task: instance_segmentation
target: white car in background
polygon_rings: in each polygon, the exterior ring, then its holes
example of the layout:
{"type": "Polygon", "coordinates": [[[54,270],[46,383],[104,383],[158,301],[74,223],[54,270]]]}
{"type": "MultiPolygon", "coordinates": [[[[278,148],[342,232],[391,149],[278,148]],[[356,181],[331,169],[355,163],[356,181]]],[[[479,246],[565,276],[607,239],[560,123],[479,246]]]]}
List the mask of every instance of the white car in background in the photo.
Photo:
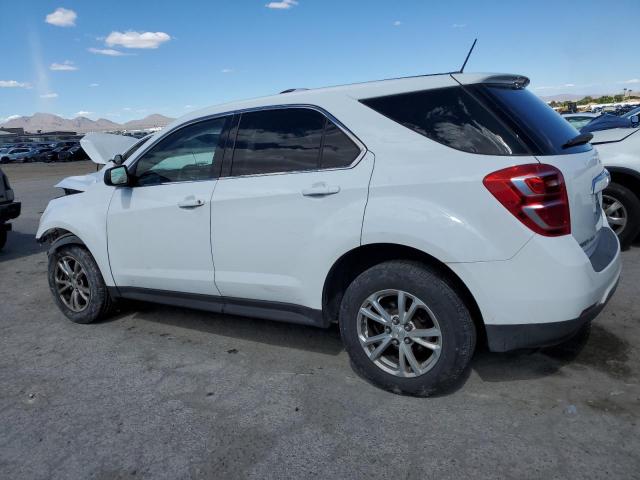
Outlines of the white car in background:
{"type": "MultiPolygon", "coordinates": [[[[631,120],[632,128],[613,128],[591,132],[593,136],[591,142],[597,149],[603,164],[611,174],[611,183],[603,193],[603,207],[609,223],[611,227],[618,236],[623,249],[627,249],[640,233],[640,124],[639,120],[640,108],[623,115],[631,120]]],[[[592,120],[601,114],[581,113],[562,115],[566,120],[579,130],[592,120]]]]}
{"type": "Polygon", "coordinates": [[[16,147],[14,148],[10,148],[5,152],[0,155],[0,163],[4,164],[9,163],[24,163],[32,153],[32,149],[27,147],[16,147]]]}
{"type": "Polygon", "coordinates": [[[108,315],[114,301],[125,298],[322,327],[338,322],[343,342],[356,370],[375,384],[397,393],[428,395],[448,390],[467,368],[478,338],[486,339],[492,352],[558,344],[587,329],[614,293],[621,269],[619,244],[601,209],[601,193],[610,179],[591,144],[526,88],[530,80],[519,75],[454,73],[388,80],[288,93],[213,107],[191,113],[167,126],[120,164],[105,168],[102,180],[87,185],[84,192],[51,200],[41,218],[36,238],[50,242],[48,280],[55,303],[72,322],[89,323],[108,315]]]}

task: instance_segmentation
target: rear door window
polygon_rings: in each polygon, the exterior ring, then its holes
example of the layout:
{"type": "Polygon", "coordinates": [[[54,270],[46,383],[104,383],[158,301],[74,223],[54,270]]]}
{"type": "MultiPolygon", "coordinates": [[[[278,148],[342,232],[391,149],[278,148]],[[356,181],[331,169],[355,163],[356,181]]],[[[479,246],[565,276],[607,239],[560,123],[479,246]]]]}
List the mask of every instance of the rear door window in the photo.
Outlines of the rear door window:
{"type": "Polygon", "coordinates": [[[317,169],[319,165],[322,136],[326,117],[314,110],[301,108],[288,108],[242,113],[236,139],[231,172],[231,176],[310,170],[317,169]]]}
{"type": "Polygon", "coordinates": [[[308,171],[329,168],[349,167],[358,157],[361,151],[359,146],[343,131],[319,111],[309,108],[291,107],[242,113],[235,142],[231,171],[230,176],[308,171]]]}

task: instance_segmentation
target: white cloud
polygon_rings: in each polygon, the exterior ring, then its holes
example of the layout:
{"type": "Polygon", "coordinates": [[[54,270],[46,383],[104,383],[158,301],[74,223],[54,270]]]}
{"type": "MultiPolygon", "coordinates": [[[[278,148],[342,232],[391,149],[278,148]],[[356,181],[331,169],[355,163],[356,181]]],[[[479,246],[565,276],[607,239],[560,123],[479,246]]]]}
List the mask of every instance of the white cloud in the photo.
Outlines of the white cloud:
{"type": "Polygon", "coordinates": [[[63,8],[58,8],[52,13],[46,15],[45,21],[50,24],[61,27],[68,27],[75,26],[75,22],[77,15],[75,11],[63,8]]]}
{"type": "Polygon", "coordinates": [[[454,23],[452,26],[452,28],[464,28],[468,25],[466,24],[462,24],[454,23]]]}
{"type": "Polygon", "coordinates": [[[0,88],[31,88],[31,84],[22,82],[20,82],[13,80],[0,80],[0,88]]]}
{"type": "Polygon", "coordinates": [[[234,70],[230,68],[225,68],[221,70],[222,71],[220,72],[225,74],[234,72],[234,70]]]}
{"type": "Polygon", "coordinates": [[[58,94],[56,93],[45,93],[47,94],[43,94],[39,96],[44,99],[57,98],[58,96],[58,94]]]}
{"type": "Polygon", "coordinates": [[[74,71],[79,69],[75,66],[72,61],[67,60],[62,63],[52,63],[50,66],[50,70],[55,71],[74,71]]]}
{"type": "Polygon", "coordinates": [[[123,32],[113,31],[106,37],[105,42],[108,46],[121,46],[125,48],[152,49],[158,48],[163,43],[169,41],[172,37],[166,33],[162,32],[139,32],[131,31],[123,32]]]}
{"type": "Polygon", "coordinates": [[[81,111],[76,112],[75,116],[86,116],[92,114],[93,112],[81,110],[81,111]]]}
{"type": "Polygon", "coordinates": [[[112,49],[106,49],[88,48],[87,50],[92,53],[101,55],[112,56],[120,56],[129,55],[125,53],[118,50],[112,49]]]}
{"type": "Polygon", "coordinates": [[[627,80],[617,83],[629,84],[633,84],[640,83],[640,79],[638,78],[635,78],[627,80]]]}
{"type": "Polygon", "coordinates": [[[123,110],[126,111],[130,111],[133,109],[130,107],[124,107],[123,110]]]}
{"type": "Polygon", "coordinates": [[[402,25],[402,22],[398,20],[397,20],[393,22],[393,26],[398,26],[402,25]]]}
{"type": "Polygon", "coordinates": [[[575,87],[576,85],[572,83],[567,83],[562,86],[566,87],[575,87]]]}
{"type": "Polygon", "coordinates": [[[97,87],[100,85],[97,83],[93,83],[89,84],[89,87],[97,87]]]}
{"type": "Polygon", "coordinates": [[[183,107],[186,109],[190,109],[194,108],[193,105],[188,104],[183,107]]]}
{"type": "Polygon", "coordinates": [[[266,4],[266,8],[273,9],[280,9],[280,10],[293,8],[291,7],[298,5],[298,1],[296,0],[284,0],[280,1],[273,1],[266,4]]]}
{"type": "Polygon", "coordinates": [[[0,117],[0,123],[4,123],[14,119],[20,118],[20,115],[10,115],[4,118],[0,117]]]}

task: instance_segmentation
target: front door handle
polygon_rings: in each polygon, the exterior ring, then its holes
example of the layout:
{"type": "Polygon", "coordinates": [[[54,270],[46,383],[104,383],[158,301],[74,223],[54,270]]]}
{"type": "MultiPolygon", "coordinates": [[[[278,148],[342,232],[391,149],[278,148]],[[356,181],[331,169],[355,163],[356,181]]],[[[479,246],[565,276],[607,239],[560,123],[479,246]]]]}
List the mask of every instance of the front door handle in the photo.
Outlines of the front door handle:
{"type": "Polygon", "coordinates": [[[340,193],[340,187],[336,185],[328,185],[323,182],[314,184],[310,187],[302,190],[302,194],[305,196],[312,196],[310,197],[319,196],[325,196],[340,193]]]}
{"type": "Polygon", "coordinates": [[[204,201],[200,199],[198,199],[193,196],[189,196],[184,199],[178,203],[178,207],[185,209],[190,209],[199,207],[204,205],[204,201]]]}

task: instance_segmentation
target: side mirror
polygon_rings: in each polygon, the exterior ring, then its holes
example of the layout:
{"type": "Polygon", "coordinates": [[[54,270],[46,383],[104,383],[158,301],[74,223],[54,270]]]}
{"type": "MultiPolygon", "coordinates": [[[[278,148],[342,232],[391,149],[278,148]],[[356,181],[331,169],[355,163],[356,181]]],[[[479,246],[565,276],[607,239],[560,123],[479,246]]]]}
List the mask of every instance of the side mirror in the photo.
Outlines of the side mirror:
{"type": "Polygon", "coordinates": [[[109,169],[105,171],[104,179],[104,183],[109,186],[129,186],[131,183],[131,178],[128,171],[127,167],[125,165],[121,165],[109,169]]]}
{"type": "Polygon", "coordinates": [[[630,117],[630,120],[633,126],[638,126],[638,125],[640,122],[640,115],[636,114],[630,117]]]}
{"type": "Polygon", "coordinates": [[[113,157],[112,162],[117,165],[122,165],[122,164],[124,160],[122,155],[121,154],[117,154],[113,157]]]}

